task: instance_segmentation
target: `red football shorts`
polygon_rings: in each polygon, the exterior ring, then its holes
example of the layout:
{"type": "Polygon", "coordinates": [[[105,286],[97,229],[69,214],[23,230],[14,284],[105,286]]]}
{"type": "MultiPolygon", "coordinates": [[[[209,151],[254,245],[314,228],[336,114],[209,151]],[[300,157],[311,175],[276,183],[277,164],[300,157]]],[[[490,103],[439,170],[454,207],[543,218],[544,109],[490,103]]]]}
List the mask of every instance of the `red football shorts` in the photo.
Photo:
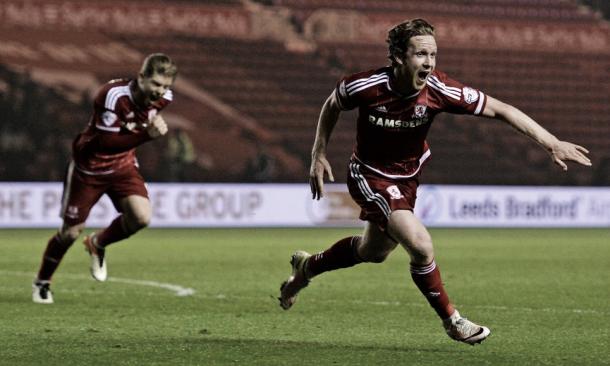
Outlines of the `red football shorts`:
{"type": "Polygon", "coordinates": [[[391,212],[398,210],[409,210],[413,211],[416,199],[416,191],[419,184],[418,178],[418,174],[411,178],[392,179],[381,175],[372,171],[358,161],[352,160],[349,165],[347,181],[348,188],[351,196],[354,200],[361,208],[360,219],[376,223],[380,228],[385,229],[391,212]]]}
{"type": "Polygon", "coordinates": [[[85,222],[89,214],[91,209],[104,193],[108,195],[117,211],[122,212],[122,209],[119,203],[121,199],[132,195],[136,195],[148,198],[148,194],[144,180],[136,167],[132,166],[120,172],[104,175],[89,175],[79,171],[75,166],[74,162],[71,162],[68,168],[64,182],[64,187],[62,199],[62,206],[60,215],[63,219],[65,223],[71,226],[85,222]]]}

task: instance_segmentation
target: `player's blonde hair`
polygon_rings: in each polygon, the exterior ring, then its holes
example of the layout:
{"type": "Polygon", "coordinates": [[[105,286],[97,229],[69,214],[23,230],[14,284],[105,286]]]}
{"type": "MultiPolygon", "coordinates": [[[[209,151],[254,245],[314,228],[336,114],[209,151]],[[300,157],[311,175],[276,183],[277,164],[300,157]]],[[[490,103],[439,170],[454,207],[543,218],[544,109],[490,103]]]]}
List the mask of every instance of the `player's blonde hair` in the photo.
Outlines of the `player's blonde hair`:
{"type": "Polygon", "coordinates": [[[388,57],[394,66],[396,57],[402,57],[407,50],[410,38],[416,36],[429,35],[434,36],[434,27],[425,20],[420,18],[405,21],[396,25],[388,31],[388,36],[386,40],[389,46],[388,57]]]}
{"type": "Polygon", "coordinates": [[[154,74],[159,74],[170,77],[175,78],[177,74],[177,67],[173,60],[168,56],[162,53],[153,53],[146,57],[142,65],[140,73],[145,77],[150,77],[154,74]]]}

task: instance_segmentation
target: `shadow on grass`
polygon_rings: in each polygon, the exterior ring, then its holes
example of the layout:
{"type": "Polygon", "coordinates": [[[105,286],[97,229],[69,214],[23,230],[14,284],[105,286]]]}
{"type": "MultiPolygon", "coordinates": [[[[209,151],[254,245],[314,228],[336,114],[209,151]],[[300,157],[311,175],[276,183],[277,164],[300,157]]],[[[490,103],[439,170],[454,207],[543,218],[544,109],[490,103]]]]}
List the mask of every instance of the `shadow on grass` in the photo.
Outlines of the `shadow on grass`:
{"type": "Polygon", "coordinates": [[[14,353],[5,355],[5,360],[15,365],[21,365],[43,362],[47,365],[78,365],[90,363],[120,365],[128,364],[165,365],[312,365],[379,365],[398,364],[421,365],[453,365],[474,360],[477,353],[468,347],[450,343],[446,345],[419,347],[413,345],[395,346],[324,343],[312,341],[213,338],[203,329],[198,336],[176,337],[165,338],[155,335],[146,339],[113,336],[95,340],[86,338],[98,338],[99,334],[70,341],[66,338],[54,340],[52,348],[49,344],[30,345],[14,353]],[[37,349],[36,353],[26,352],[33,346],[37,349]],[[84,353],[83,346],[88,350],[84,353]]]}

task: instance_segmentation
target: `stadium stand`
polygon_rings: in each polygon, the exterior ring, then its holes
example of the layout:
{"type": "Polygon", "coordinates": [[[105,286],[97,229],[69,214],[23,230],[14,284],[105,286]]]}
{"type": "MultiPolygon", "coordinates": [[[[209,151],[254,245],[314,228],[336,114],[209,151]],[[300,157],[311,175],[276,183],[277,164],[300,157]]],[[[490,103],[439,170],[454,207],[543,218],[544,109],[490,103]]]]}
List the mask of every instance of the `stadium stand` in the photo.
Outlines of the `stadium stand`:
{"type": "MultiPolygon", "coordinates": [[[[184,3],[188,10],[195,6],[213,14],[219,8],[223,15],[240,14],[240,24],[257,24],[257,13],[264,9],[290,21],[264,36],[246,28],[227,34],[205,33],[206,27],[192,32],[177,28],[170,32],[134,33],[124,26],[121,30],[99,32],[94,29],[74,32],[69,29],[46,31],[37,26],[28,27],[3,25],[4,37],[0,44],[1,83],[13,86],[8,80],[22,74],[41,89],[54,95],[44,97],[77,112],[70,117],[47,117],[64,121],[71,138],[81,127],[85,117],[83,95],[92,93],[92,88],[111,77],[129,76],[145,53],[160,51],[170,54],[179,64],[182,84],[177,84],[177,101],[172,107],[170,123],[187,131],[199,158],[195,173],[176,177],[163,170],[167,146],[147,145],[140,154],[144,173],[153,180],[255,181],[302,182],[307,178],[310,151],[320,107],[342,74],[382,66],[387,63],[383,33],[388,25],[407,17],[422,16],[440,24],[438,67],[455,78],[519,107],[559,136],[590,147],[593,163],[610,159],[607,149],[609,135],[610,51],[603,37],[609,28],[598,15],[575,1],[527,0],[445,0],[436,2],[387,0],[362,0],[347,2],[335,0],[279,0],[257,1],[258,8],[248,1],[217,0],[210,4],[193,1],[164,2],[179,9],[184,3]],[[494,27],[486,36],[491,37],[495,31],[519,34],[516,30],[524,29],[535,34],[551,29],[544,48],[522,43],[525,38],[502,40],[501,44],[487,41],[474,42],[472,47],[448,41],[442,24],[458,27],[471,24],[494,27]],[[364,37],[337,32],[336,38],[319,36],[332,31],[311,20],[335,12],[352,20],[373,19],[376,23],[368,27],[364,37]],[[597,32],[578,50],[550,37],[556,35],[580,42],[586,32],[597,32]],[[252,172],[258,161],[269,159],[279,167],[264,174],[252,172]],[[57,49],[44,63],[34,60],[28,52],[49,55],[57,49]],[[103,54],[113,52],[121,56],[121,60],[108,60],[103,54]]],[[[430,135],[433,157],[424,175],[424,182],[451,184],[590,184],[603,180],[603,171],[574,167],[576,174],[562,175],[550,164],[544,151],[498,122],[448,115],[436,119],[430,135]]],[[[344,180],[347,160],[354,140],[354,112],[343,114],[336,128],[329,153],[337,180],[344,180]]],[[[2,90],[3,112],[10,104],[5,85],[2,90]]],[[[38,175],[23,179],[57,179],[38,175]]],[[[142,4],[141,0],[131,0],[125,4],[142,4]]]]}
{"type": "Polygon", "coordinates": [[[0,64],[0,114],[2,121],[0,136],[0,152],[3,158],[0,167],[0,175],[4,181],[21,181],[25,176],[29,180],[62,180],[69,153],[71,141],[68,137],[57,130],[58,125],[66,127],[74,124],[72,118],[80,116],[86,119],[86,115],[79,105],[73,104],[66,105],[64,98],[53,90],[39,85],[25,74],[12,71],[0,64]]]}
{"type": "MultiPolygon", "coordinates": [[[[37,76],[31,82],[32,88],[21,90],[27,94],[48,89],[57,91],[56,100],[48,100],[49,104],[63,106],[68,110],[79,108],[79,113],[67,118],[69,112],[65,112],[66,118],[38,115],[38,120],[30,123],[43,124],[47,121],[69,120],[71,125],[62,125],[58,130],[63,140],[70,141],[85,125],[89,117],[90,101],[98,86],[109,79],[120,77],[134,77],[145,54],[120,41],[120,36],[113,38],[93,32],[53,32],[50,36],[43,30],[32,30],[28,32],[4,33],[8,39],[12,39],[23,49],[30,49],[35,56],[28,58],[14,54],[4,54],[5,63],[22,71],[16,75],[37,76]],[[114,53],[111,59],[104,59],[97,50],[114,53]],[[41,56],[46,49],[53,49],[55,53],[47,57],[41,56]]],[[[301,162],[278,148],[280,141],[273,141],[271,134],[256,128],[247,128],[235,122],[238,118],[220,112],[214,102],[201,102],[200,90],[179,79],[176,85],[179,96],[167,111],[169,124],[187,130],[200,159],[188,167],[189,174],[181,175],[185,180],[196,181],[209,180],[221,182],[247,180],[244,175],[249,161],[258,151],[258,140],[278,146],[269,150],[281,168],[271,179],[287,179],[295,174],[295,169],[304,170],[301,162]],[[227,139],[235,144],[226,144],[227,139]]],[[[139,154],[143,173],[152,180],[159,181],[176,180],[167,173],[167,142],[161,139],[141,147],[139,154]]],[[[184,44],[176,46],[168,36],[168,42],[156,44],[150,52],[164,51],[175,57],[186,80],[193,79],[188,75],[197,69],[199,60],[189,64],[190,58],[181,56],[181,52],[197,55],[184,44]]],[[[40,180],[55,179],[55,173],[40,168],[40,173],[47,172],[47,176],[35,175],[27,179],[40,180]]],[[[64,154],[64,161],[70,154],[64,154]]],[[[20,175],[16,168],[14,175],[20,175]]],[[[149,44],[148,37],[143,43],[149,44]]],[[[3,175],[4,180],[11,175],[3,175]]]]}
{"type": "MultiPolygon", "coordinates": [[[[146,37],[147,42],[143,42],[144,38],[132,37],[121,39],[134,45],[146,45],[141,50],[145,53],[151,51],[151,44],[158,49],[165,49],[173,55],[191,81],[197,84],[240,112],[253,118],[266,130],[276,132],[284,148],[289,152],[299,157],[301,167],[307,165],[320,106],[331,91],[337,77],[325,63],[314,54],[289,52],[281,43],[267,40],[232,39],[170,36],[158,36],[153,39],[146,37]]],[[[301,168],[301,179],[307,176],[301,168]]]]}
{"type": "Polygon", "coordinates": [[[455,0],[446,0],[433,2],[422,0],[409,1],[395,0],[383,0],[379,1],[365,0],[350,1],[332,0],[312,0],[308,1],[292,0],[274,0],[273,4],[277,6],[283,6],[294,9],[296,18],[303,19],[320,8],[352,10],[371,13],[404,13],[406,18],[410,14],[424,11],[430,14],[461,17],[515,19],[535,21],[546,21],[579,22],[592,20],[596,17],[590,12],[583,10],[579,4],[573,1],[539,0],[475,0],[471,1],[455,0]]]}

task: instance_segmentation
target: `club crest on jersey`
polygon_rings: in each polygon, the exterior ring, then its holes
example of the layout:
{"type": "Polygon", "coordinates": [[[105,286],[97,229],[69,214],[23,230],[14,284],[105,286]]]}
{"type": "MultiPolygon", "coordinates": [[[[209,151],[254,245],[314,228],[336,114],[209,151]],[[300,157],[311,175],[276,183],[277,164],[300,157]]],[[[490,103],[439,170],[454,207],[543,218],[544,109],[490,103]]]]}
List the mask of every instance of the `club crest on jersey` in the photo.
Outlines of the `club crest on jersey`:
{"type": "Polygon", "coordinates": [[[392,185],[388,187],[387,186],[386,190],[390,195],[390,199],[401,199],[404,197],[397,186],[396,185],[392,185]]]}
{"type": "Polygon", "coordinates": [[[414,107],[414,116],[415,118],[419,118],[424,117],[426,113],[427,107],[426,105],[418,104],[414,107]]]}
{"type": "Polygon", "coordinates": [[[469,87],[463,87],[462,93],[464,98],[464,101],[469,104],[471,104],[477,101],[479,97],[479,93],[474,89],[469,87]]]}

